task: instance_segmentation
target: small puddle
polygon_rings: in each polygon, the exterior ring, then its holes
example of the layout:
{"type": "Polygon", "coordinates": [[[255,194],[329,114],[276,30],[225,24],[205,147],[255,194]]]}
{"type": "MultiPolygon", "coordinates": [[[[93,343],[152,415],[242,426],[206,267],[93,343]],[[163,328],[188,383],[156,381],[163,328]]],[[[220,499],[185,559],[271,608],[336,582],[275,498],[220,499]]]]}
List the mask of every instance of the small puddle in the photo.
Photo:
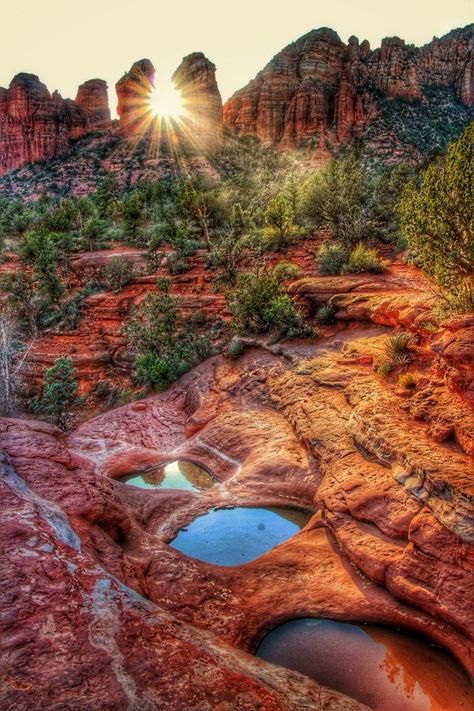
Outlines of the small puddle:
{"type": "Polygon", "coordinates": [[[375,625],[360,625],[317,619],[305,618],[291,621],[277,627],[263,640],[257,651],[257,656],[269,662],[298,671],[331,688],[340,691],[378,711],[472,711],[474,707],[474,689],[467,675],[453,657],[444,650],[413,634],[375,625]]]}
{"type": "Polygon", "coordinates": [[[195,519],[187,526],[180,530],[170,546],[191,557],[220,566],[236,566],[253,560],[292,536],[303,528],[312,516],[312,512],[286,507],[257,508],[245,507],[238,507],[229,509],[213,509],[206,514],[195,519]]]}
{"type": "Polygon", "coordinates": [[[118,480],[128,485],[144,488],[158,488],[180,489],[196,491],[202,491],[210,488],[218,482],[206,469],[201,466],[189,461],[181,460],[177,460],[167,463],[161,464],[156,467],[120,477],[118,480]]]}

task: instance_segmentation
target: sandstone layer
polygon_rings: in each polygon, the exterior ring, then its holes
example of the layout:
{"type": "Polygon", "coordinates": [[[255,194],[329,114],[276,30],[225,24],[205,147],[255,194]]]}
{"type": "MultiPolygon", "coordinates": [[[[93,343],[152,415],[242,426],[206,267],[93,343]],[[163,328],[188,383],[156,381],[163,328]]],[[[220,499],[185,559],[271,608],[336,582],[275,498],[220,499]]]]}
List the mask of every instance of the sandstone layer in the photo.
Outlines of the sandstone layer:
{"type": "Polygon", "coordinates": [[[291,148],[309,144],[323,150],[327,139],[333,143],[347,143],[353,138],[361,135],[377,114],[378,103],[383,97],[425,100],[427,86],[448,86],[466,106],[474,103],[474,24],[460,30],[455,30],[421,48],[408,45],[398,37],[384,39],[379,49],[372,50],[366,40],[360,43],[353,35],[346,45],[334,31],[326,28],[311,31],[278,53],[248,85],[234,94],[224,106],[224,125],[238,134],[256,136],[268,143],[279,143],[282,147],[291,148]]]}

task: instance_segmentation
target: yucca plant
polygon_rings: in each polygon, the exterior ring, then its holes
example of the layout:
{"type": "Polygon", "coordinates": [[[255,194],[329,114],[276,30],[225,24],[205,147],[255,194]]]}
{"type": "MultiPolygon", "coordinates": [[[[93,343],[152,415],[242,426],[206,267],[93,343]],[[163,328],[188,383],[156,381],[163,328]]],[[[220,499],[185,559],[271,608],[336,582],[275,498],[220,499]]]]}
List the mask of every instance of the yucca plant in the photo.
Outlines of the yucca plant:
{"type": "Polygon", "coordinates": [[[406,333],[400,333],[388,338],[385,345],[385,351],[391,363],[395,366],[402,366],[407,365],[413,361],[414,357],[414,349],[416,345],[416,336],[406,333]]]}
{"type": "Polygon", "coordinates": [[[335,316],[335,312],[328,303],[320,307],[317,312],[316,317],[316,322],[320,325],[330,325],[334,324],[336,320],[335,316]]]}

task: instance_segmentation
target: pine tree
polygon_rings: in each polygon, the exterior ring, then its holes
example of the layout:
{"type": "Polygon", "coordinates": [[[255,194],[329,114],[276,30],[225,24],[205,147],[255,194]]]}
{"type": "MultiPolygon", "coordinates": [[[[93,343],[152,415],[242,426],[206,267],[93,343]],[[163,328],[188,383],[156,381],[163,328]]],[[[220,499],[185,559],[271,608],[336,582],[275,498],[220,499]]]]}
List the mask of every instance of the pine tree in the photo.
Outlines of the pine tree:
{"type": "Polygon", "coordinates": [[[34,411],[39,414],[44,414],[51,418],[55,424],[65,430],[69,419],[72,406],[81,402],[81,398],[77,398],[78,388],[78,384],[75,377],[77,371],[74,367],[72,359],[64,356],[60,356],[55,360],[53,365],[49,368],[45,369],[44,376],[43,393],[41,399],[36,399],[30,403],[34,411]]]}
{"type": "Polygon", "coordinates": [[[449,145],[448,154],[427,168],[423,176],[422,184],[418,190],[413,184],[408,186],[399,205],[402,231],[415,255],[416,262],[429,276],[437,281],[443,286],[453,289],[466,278],[472,279],[474,268],[474,122],[461,135],[457,141],[449,145]]]}

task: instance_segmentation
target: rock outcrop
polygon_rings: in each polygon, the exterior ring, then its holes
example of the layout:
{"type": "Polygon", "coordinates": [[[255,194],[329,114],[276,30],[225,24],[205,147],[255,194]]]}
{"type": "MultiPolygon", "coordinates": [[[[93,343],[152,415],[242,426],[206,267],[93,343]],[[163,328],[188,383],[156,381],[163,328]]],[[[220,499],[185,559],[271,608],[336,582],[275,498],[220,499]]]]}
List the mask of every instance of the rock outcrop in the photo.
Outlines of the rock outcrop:
{"type": "Polygon", "coordinates": [[[75,102],[81,109],[88,121],[88,125],[97,129],[107,128],[110,126],[111,118],[108,99],[107,84],[104,80],[98,79],[91,79],[79,86],[75,102]]]}
{"type": "Polygon", "coordinates": [[[279,143],[282,147],[291,148],[307,144],[316,146],[325,134],[334,143],[347,143],[354,137],[360,136],[376,115],[378,103],[382,97],[391,98],[424,99],[426,87],[431,85],[448,87],[455,92],[460,102],[469,106],[474,102],[474,24],[455,31],[421,48],[415,48],[397,37],[384,39],[380,48],[372,51],[366,39],[361,44],[353,35],[345,45],[334,31],[326,28],[311,31],[276,55],[254,80],[232,96],[224,106],[224,125],[239,134],[256,136],[268,143],[279,143]]]}
{"type": "Polygon", "coordinates": [[[153,118],[149,104],[150,97],[154,84],[155,68],[149,59],[141,59],[133,64],[130,70],[124,74],[116,84],[116,90],[118,102],[117,107],[121,130],[126,134],[138,134],[143,133],[148,129],[153,118]]]}
{"type": "MultiPolygon", "coordinates": [[[[157,148],[172,149],[177,146],[189,153],[213,153],[221,147],[223,138],[223,124],[222,101],[215,77],[216,66],[206,58],[203,53],[194,53],[185,57],[171,79],[181,96],[184,113],[180,116],[163,117],[158,114],[154,115],[149,101],[155,84],[155,68],[148,58],[140,60],[116,83],[118,102],[117,110],[122,132],[130,137],[137,136],[153,131],[156,135],[155,142],[157,148]],[[173,139],[170,145],[170,135],[173,139]]],[[[159,111],[158,101],[155,108],[159,111]]]]}
{"type": "Polygon", "coordinates": [[[106,84],[96,79],[81,86],[78,95],[79,103],[68,99],[64,100],[58,92],[50,93],[47,88],[36,75],[22,73],[15,76],[8,89],[0,88],[0,175],[26,163],[58,156],[68,151],[72,141],[98,128],[106,128],[110,119],[107,106],[106,84]]]}
{"type": "Polygon", "coordinates": [[[183,117],[187,130],[184,137],[189,136],[191,145],[204,152],[214,152],[221,147],[223,138],[223,116],[222,101],[215,76],[216,66],[207,59],[202,52],[191,54],[184,58],[182,62],[172,77],[177,89],[181,93],[185,112],[183,117]]]}
{"type": "MultiPolygon", "coordinates": [[[[0,484],[5,522],[0,528],[3,548],[1,618],[10,674],[0,690],[1,706],[6,709],[62,707],[76,710],[75,699],[80,698],[84,708],[95,708],[106,692],[109,707],[175,711],[187,707],[284,710],[311,708],[337,711],[362,708],[357,703],[289,671],[249,657],[268,630],[291,617],[318,616],[391,625],[420,632],[450,650],[468,670],[473,671],[474,488],[471,476],[474,451],[474,412],[460,396],[472,385],[472,316],[448,321],[434,335],[428,327],[433,300],[423,276],[406,264],[390,264],[383,275],[314,276],[314,246],[292,245],[288,257],[300,265],[305,276],[290,287],[295,298],[310,315],[323,303],[333,308],[336,324],[321,327],[318,338],[273,344],[265,339],[247,339],[245,353],[236,359],[216,356],[198,366],[167,391],[109,411],[81,425],[67,437],[51,424],[0,418],[0,484]],[[167,544],[181,528],[210,509],[237,506],[299,506],[315,511],[305,530],[245,566],[221,568],[189,558],[167,544]],[[197,462],[212,471],[220,482],[205,492],[139,489],[112,479],[176,458],[197,462]],[[402,326],[419,335],[416,356],[417,387],[401,393],[396,372],[382,379],[376,368],[385,358],[386,338],[402,326]]],[[[156,274],[137,278],[119,294],[106,293],[88,297],[82,324],[76,332],[50,334],[31,349],[37,366],[62,353],[72,354],[84,392],[116,370],[129,370],[120,326],[130,309],[152,289],[156,274]]],[[[172,291],[181,293],[186,311],[201,309],[208,315],[225,315],[225,305],[203,270],[205,254],[196,254],[189,273],[173,276],[172,291]]],[[[88,280],[118,252],[107,250],[73,259],[71,279],[88,280]]],[[[442,687],[439,708],[450,708],[450,689],[442,687]]],[[[143,254],[138,248],[127,255],[139,263],[143,254]]]]}

